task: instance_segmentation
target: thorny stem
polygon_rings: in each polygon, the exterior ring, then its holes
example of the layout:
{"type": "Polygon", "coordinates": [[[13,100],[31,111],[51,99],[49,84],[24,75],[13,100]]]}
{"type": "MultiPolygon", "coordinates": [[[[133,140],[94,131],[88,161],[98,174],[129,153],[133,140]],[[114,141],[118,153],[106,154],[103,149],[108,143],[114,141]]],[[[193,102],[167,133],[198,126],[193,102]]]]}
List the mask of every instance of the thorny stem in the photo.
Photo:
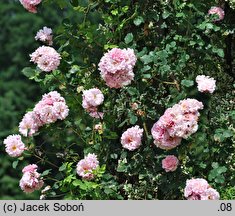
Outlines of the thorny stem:
{"type": "Polygon", "coordinates": [[[164,82],[166,81],[162,82],[166,84],[175,85],[178,91],[179,89],[180,91],[180,88],[178,83],[175,79],[174,82],[164,82]]]}
{"type": "Polygon", "coordinates": [[[89,12],[90,12],[92,6],[96,4],[96,3],[92,4],[89,4],[87,7],[87,9],[84,14],[83,25],[85,23],[89,12]]]}
{"type": "Polygon", "coordinates": [[[122,25],[120,25],[117,29],[119,32],[121,30],[121,26],[123,26],[129,21],[136,17],[137,13],[137,10],[138,8],[136,4],[135,11],[131,16],[126,19],[123,20],[122,25]]]}
{"type": "Polygon", "coordinates": [[[44,161],[52,166],[56,168],[60,168],[58,166],[54,164],[47,160],[46,160],[35,154],[32,155],[36,157],[42,161],[44,161]]]}
{"type": "Polygon", "coordinates": [[[60,181],[54,178],[48,177],[47,177],[45,179],[53,180],[53,181],[58,182],[60,181]]]}
{"type": "Polygon", "coordinates": [[[149,134],[148,136],[148,130],[145,122],[144,121],[143,125],[146,136],[148,139],[149,134]]]}
{"type": "Polygon", "coordinates": [[[73,131],[75,133],[82,139],[85,144],[87,142],[81,137],[83,136],[79,136],[81,135],[73,128],[71,128],[73,131]]]}

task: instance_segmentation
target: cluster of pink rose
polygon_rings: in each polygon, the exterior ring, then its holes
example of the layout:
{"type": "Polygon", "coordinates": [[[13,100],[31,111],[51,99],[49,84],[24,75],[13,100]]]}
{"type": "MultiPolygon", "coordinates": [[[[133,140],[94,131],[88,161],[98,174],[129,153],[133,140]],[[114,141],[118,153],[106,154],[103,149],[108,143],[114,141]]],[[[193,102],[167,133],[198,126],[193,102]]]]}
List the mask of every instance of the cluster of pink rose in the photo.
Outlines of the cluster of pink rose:
{"type": "Polygon", "coordinates": [[[38,31],[35,37],[35,40],[38,40],[43,42],[49,45],[49,46],[53,45],[53,40],[52,29],[45,26],[43,28],[38,31]]]}
{"type": "Polygon", "coordinates": [[[198,75],[196,78],[197,85],[198,91],[205,93],[209,92],[210,93],[212,94],[215,90],[216,86],[216,81],[215,79],[208,76],[202,75],[198,75]]]}
{"type": "Polygon", "coordinates": [[[31,193],[35,190],[40,190],[42,187],[44,183],[42,178],[41,177],[40,173],[37,172],[38,166],[34,164],[31,164],[27,166],[22,170],[23,174],[23,175],[20,181],[20,184],[19,184],[22,190],[27,193],[31,193]]]}
{"type": "Polygon", "coordinates": [[[35,37],[36,40],[39,40],[50,46],[42,46],[37,49],[31,54],[30,55],[31,58],[30,61],[36,64],[42,71],[49,72],[57,69],[60,64],[61,57],[60,55],[54,48],[50,47],[53,43],[53,40],[52,29],[47,27],[44,27],[38,31],[35,37]]]}
{"type": "Polygon", "coordinates": [[[154,124],[151,130],[152,135],[154,139],[154,142],[156,146],[162,149],[170,149],[174,148],[180,144],[182,138],[186,139],[192,134],[196,132],[198,128],[198,119],[200,115],[198,110],[203,109],[203,104],[195,99],[186,99],[181,101],[177,104],[175,104],[172,108],[168,108],[165,112],[163,116],[161,116],[159,120],[154,124]]]}
{"type": "Polygon", "coordinates": [[[218,200],[220,197],[219,193],[214,189],[210,186],[206,180],[201,178],[195,178],[197,179],[193,179],[187,180],[185,189],[184,190],[184,196],[189,200],[218,200]]]}
{"type": "Polygon", "coordinates": [[[42,125],[53,123],[59,119],[59,120],[63,120],[64,119],[68,116],[69,110],[64,98],[56,91],[52,91],[47,94],[44,94],[42,98],[35,106],[33,110],[25,114],[25,115],[19,125],[19,130],[22,135],[27,136],[31,136],[38,131],[39,127],[44,126],[42,125]]]}
{"type": "Polygon", "coordinates": [[[49,72],[57,69],[60,64],[61,55],[53,48],[48,46],[42,46],[37,49],[31,54],[30,55],[31,58],[30,61],[35,63],[42,71],[49,72]]]}
{"type": "Polygon", "coordinates": [[[124,49],[114,48],[109,51],[102,57],[98,66],[101,73],[101,77],[105,80],[106,84],[107,85],[111,88],[121,88],[124,86],[129,85],[134,78],[134,76],[133,69],[137,60],[133,49],[127,48],[129,49],[124,49]]]}
{"type": "Polygon", "coordinates": [[[43,0],[19,0],[21,4],[22,4],[25,9],[32,13],[37,13],[37,7],[41,2],[43,0]]]}
{"type": "Polygon", "coordinates": [[[141,140],[143,135],[143,129],[142,129],[137,125],[128,129],[122,134],[121,139],[121,143],[123,147],[124,148],[129,149],[127,150],[133,151],[138,148],[139,148],[141,144],[141,140]]]}
{"type": "Polygon", "coordinates": [[[5,145],[5,149],[9,156],[13,157],[17,157],[21,156],[24,151],[25,150],[26,150],[25,144],[22,142],[21,137],[21,136],[17,134],[18,135],[9,135],[6,139],[5,138],[3,142],[5,145]]]}
{"type": "Polygon", "coordinates": [[[83,92],[83,98],[82,105],[83,107],[89,114],[91,116],[94,118],[103,118],[103,114],[102,112],[98,112],[98,106],[102,104],[104,100],[104,96],[102,92],[97,88],[91,88],[93,89],[85,90],[83,92]]]}
{"type": "Polygon", "coordinates": [[[99,164],[99,162],[97,158],[97,155],[89,153],[85,158],[79,161],[77,165],[77,174],[83,178],[83,179],[90,180],[94,178],[95,176],[93,172],[94,172],[94,170],[98,168],[99,164]]]}

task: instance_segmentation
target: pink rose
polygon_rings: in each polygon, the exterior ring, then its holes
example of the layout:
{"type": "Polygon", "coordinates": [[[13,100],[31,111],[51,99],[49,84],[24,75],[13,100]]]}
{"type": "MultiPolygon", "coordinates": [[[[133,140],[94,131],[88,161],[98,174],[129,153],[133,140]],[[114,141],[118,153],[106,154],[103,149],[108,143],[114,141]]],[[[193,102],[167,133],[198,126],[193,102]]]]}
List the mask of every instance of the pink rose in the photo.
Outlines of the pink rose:
{"type": "Polygon", "coordinates": [[[184,190],[184,196],[189,200],[218,200],[220,197],[218,192],[210,186],[206,180],[201,178],[195,178],[197,179],[193,179],[187,180],[185,189],[184,190]]]}
{"type": "Polygon", "coordinates": [[[121,88],[125,86],[129,85],[134,78],[133,68],[134,68],[137,59],[136,57],[133,49],[124,49],[114,48],[112,49],[106,53],[104,55],[101,59],[99,64],[99,68],[101,76],[109,87],[112,88],[121,88]]]}
{"type": "Polygon", "coordinates": [[[77,165],[77,174],[83,178],[83,179],[90,180],[94,178],[95,177],[93,173],[94,170],[98,167],[99,163],[98,158],[97,160],[97,155],[89,153],[85,158],[79,161],[77,165]]]}
{"type": "Polygon", "coordinates": [[[140,127],[136,125],[137,126],[132,127],[128,129],[122,134],[121,139],[121,143],[123,147],[131,151],[132,151],[140,147],[141,143],[141,139],[143,135],[143,129],[140,129],[140,127]]]}
{"type": "Polygon", "coordinates": [[[173,155],[169,155],[164,159],[162,161],[162,168],[165,169],[166,172],[172,172],[176,170],[179,163],[179,162],[178,158],[173,155]]]}
{"type": "Polygon", "coordinates": [[[42,0],[19,0],[21,4],[22,4],[25,9],[32,13],[37,13],[37,5],[41,3],[42,0]]]}
{"type": "Polygon", "coordinates": [[[198,75],[196,78],[197,85],[198,91],[207,93],[205,92],[213,93],[215,91],[216,85],[216,81],[215,79],[208,76],[202,75],[198,75]]]}
{"type": "Polygon", "coordinates": [[[224,19],[225,13],[223,9],[219,7],[214,7],[216,6],[212,7],[211,8],[208,12],[209,15],[216,15],[219,17],[213,21],[220,21],[224,19]]]}

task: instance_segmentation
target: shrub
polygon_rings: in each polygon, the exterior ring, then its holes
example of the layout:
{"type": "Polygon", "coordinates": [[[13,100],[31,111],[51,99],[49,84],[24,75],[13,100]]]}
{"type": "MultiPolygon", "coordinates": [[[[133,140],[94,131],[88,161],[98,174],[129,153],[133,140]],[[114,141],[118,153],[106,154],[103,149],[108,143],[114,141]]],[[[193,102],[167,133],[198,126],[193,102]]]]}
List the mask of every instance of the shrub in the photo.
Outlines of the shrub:
{"type": "MultiPolygon", "coordinates": [[[[227,14],[235,12],[229,8],[223,16],[224,5],[220,5],[215,1],[186,1],[182,0],[166,1],[111,0],[97,1],[76,0],[68,1],[47,1],[38,7],[38,14],[49,4],[59,4],[63,10],[72,10],[80,19],[65,18],[55,33],[53,46],[60,54],[60,65],[50,72],[42,71],[44,67],[23,69],[23,74],[44,86],[50,91],[59,91],[64,98],[69,109],[69,114],[65,120],[42,125],[34,136],[23,138],[28,149],[26,153],[38,158],[44,170],[41,175],[45,184],[52,187],[42,198],[91,199],[184,199],[184,190],[187,179],[202,179],[206,186],[203,190],[193,195],[194,199],[215,199],[219,197],[215,189],[221,194],[221,198],[227,198],[226,191],[231,191],[235,184],[234,173],[234,114],[233,105],[234,87],[233,68],[228,56],[233,55],[233,51],[228,52],[227,38],[233,34],[232,22],[227,14]],[[178,168],[167,173],[162,167],[162,162],[167,155],[178,156],[178,168]],[[213,81],[212,87],[199,91],[203,86],[197,86],[196,76],[206,75],[213,81]],[[214,6],[220,7],[214,13],[207,13],[214,6]],[[79,168],[78,175],[76,171],[76,164],[79,168]],[[215,84],[216,79],[216,89],[214,93],[215,84]]],[[[51,106],[54,102],[49,98],[40,108],[45,118],[58,115],[51,106]]],[[[42,55],[37,60],[46,67],[51,62],[42,55]]],[[[41,117],[36,115],[37,121],[42,122],[41,117]]],[[[194,188],[190,191],[202,190],[194,188]]],[[[205,77],[199,81],[205,82],[205,77]]],[[[188,193],[187,198],[192,198],[188,193]]]]}

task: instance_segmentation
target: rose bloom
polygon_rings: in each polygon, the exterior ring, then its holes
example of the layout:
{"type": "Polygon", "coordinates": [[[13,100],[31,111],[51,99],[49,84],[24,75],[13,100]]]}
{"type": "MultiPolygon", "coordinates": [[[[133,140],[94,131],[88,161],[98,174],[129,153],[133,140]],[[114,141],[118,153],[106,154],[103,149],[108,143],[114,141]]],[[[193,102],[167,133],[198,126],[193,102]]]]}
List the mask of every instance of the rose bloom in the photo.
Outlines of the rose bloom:
{"type": "Polygon", "coordinates": [[[121,70],[123,71],[118,71],[114,74],[112,73],[108,73],[100,76],[105,80],[107,86],[109,86],[111,88],[121,88],[125,86],[129,85],[134,78],[134,74],[132,70],[127,71],[125,70],[121,70]]]}
{"type": "Polygon", "coordinates": [[[37,33],[35,37],[35,40],[39,40],[46,43],[47,44],[51,46],[53,44],[52,37],[53,39],[52,33],[52,29],[47,27],[43,27],[43,29],[40,29],[37,33]]]}
{"type": "Polygon", "coordinates": [[[141,139],[143,135],[143,129],[140,129],[140,127],[136,125],[137,126],[132,127],[128,129],[122,134],[121,139],[121,143],[123,147],[131,151],[132,151],[140,147],[141,143],[141,139]]]}
{"type": "Polygon", "coordinates": [[[191,179],[186,181],[186,186],[184,190],[184,196],[189,200],[215,200],[219,199],[219,194],[215,189],[211,188],[207,181],[205,179],[199,178],[195,178],[197,179],[191,179]]]}
{"type": "Polygon", "coordinates": [[[26,166],[23,170],[22,169],[23,175],[20,181],[20,184],[19,184],[22,190],[27,193],[32,193],[33,191],[41,189],[44,183],[41,177],[40,178],[40,173],[37,172],[37,165],[34,164],[26,166]]]}
{"type": "Polygon", "coordinates": [[[220,195],[219,194],[216,190],[212,188],[208,188],[205,192],[201,194],[201,200],[218,200],[220,199],[220,195]]]}
{"type": "Polygon", "coordinates": [[[208,76],[202,75],[198,75],[196,78],[197,85],[198,91],[207,93],[205,92],[213,93],[215,91],[216,85],[216,81],[215,79],[208,76]]]}
{"type": "Polygon", "coordinates": [[[152,126],[151,133],[154,139],[154,144],[158,147],[165,150],[169,150],[174,148],[178,146],[181,142],[182,138],[178,137],[171,137],[168,132],[166,128],[162,126],[161,122],[159,121],[152,126]]]}
{"type": "Polygon", "coordinates": [[[225,13],[223,9],[219,7],[214,7],[216,6],[212,7],[211,8],[208,12],[209,15],[216,15],[219,17],[213,21],[220,21],[224,19],[225,13]]]}
{"type": "Polygon", "coordinates": [[[137,60],[133,49],[127,48],[129,49],[124,49],[114,48],[112,49],[106,53],[104,55],[101,59],[99,64],[99,68],[101,76],[105,81],[107,85],[111,88],[121,88],[124,86],[129,85],[134,78],[134,76],[133,69],[137,60]]]}
{"type": "Polygon", "coordinates": [[[169,155],[164,159],[162,161],[162,168],[165,169],[166,172],[172,172],[176,170],[179,163],[179,162],[178,158],[173,155],[169,155]]]}
{"type": "Polygon", "coordinates": [[[42,99],[36,104],[34,110],[32,110],[36,113],[43,125],[46,124],[53,123],[58,120],[58,119],[63,120],[68,116],[69,112],[68,106],[67,106],[64,98],[56,91],[53,91],[43,95],[42,99]]]}
{"type": "Polygon", "coordinates": [[[17,157],[21,156],[24,151],[26,148],[25,149],[25,144],[22,142],[21,137],[20,135],[9,135],[5,140],[4,138],[3,144],[5,144],[5,147],[6,151],[9,155],[9,156],[13,157],[17,157]]]}
{"type": "Polygon", "coordinates": [[[151,132],[154,139],[154,143],[157,147],[168,150],[174,148],[180,144],[182,138],[186,139],[192,134],[196,132],[198,128],[198,119],[200,115],[199,110],[203,108],[203,104],[199,101],[195,99],[189,99],[182,100],[177,104],[172,107],[167,109],[157,122],[153,126],[151,132]]]}
{"type": "Polygon", "coordinates": [[[98,106],[102,104],[104,100],[104,96],[102,92],[97,88],[92,88],[94,89],[84,90],[83,93],[83,98],[82,105],[84,109],[88,112],[91,117],[96,118],[103,118],[103,114],[102,112],[98,112],[98,106]]]}
{"type": "Polygon", "coordinates": [[[97,88],[92,88],[94,89],[84,90],[83,93],[83,106],[85,109],[89,107],[90,106],[98,106],[102,104],[104,100],[104,97],[101,91],[97,88]]]}
{"type": "Polygon", "coordinates": [[[35,164],[30,164],[26,166],[25,166],[22,171],[24,173],[29,172],[33,172],[37,170],[38,168],[39,167],[35,164]]]}
{"type": "Polygon", "coordinates": [[[59,120],[63,120],[67,117],[69,113],[69,109],[64,98],[56,91],[52,91],[47,94],[44,94],[42,98],[35,106],[33,110],[33,111],[26,113],[19,125],[19,130],[22,135],[27,136],[31,136],[37,132],[39,128],[46,124],[48,124],[53,123],[59,119],[59,120]]]}
{"type": "Polygon", "coordinates": [[[94,170],[98,167],[99,163],[99,161],[97,159],[97,155],[89,153],[85,158],[79,161],[77,165],[77,174],[83,178],[83,179],[90,180],[94,178],[95,177],[93,173],[94,170]]]}
{"type": "Polygon", "coordinates": [[[181,106],[182,111],[184,114],[187,113],[196,113],[196,115],[198,111],[204,108],[203,103],[195,99],[188,98],[180,101],[179,102],[178,104],[181,106]]]}
{"type": "Polygon", "coordinates": [[[27,113],[26,113],[23,118],[19,125],[19,131],[23,136],[28,137],[26,136],[31,136],[37,132],[40,125],[41,127],[42,125],[42,124],[39,118],[36,114],[35,112],[31,111],[27,113]]]}
{"type": "Polygon", "coordinates": [[[41,3],[42,0],[19,0],[21,4],[22,4],[25,9],[32,13],[37,13],[37,8],[36,6],[41,3]]]}
{"type": "Polygon", "coordinates": [[[60,64],[61,55],[60,57],[60,55],[54,48],[46,46],[41,46],[30,55],[31,59],[30,61],[35,63],[42,71],[49,72],[57,69],[60,64]]]}

